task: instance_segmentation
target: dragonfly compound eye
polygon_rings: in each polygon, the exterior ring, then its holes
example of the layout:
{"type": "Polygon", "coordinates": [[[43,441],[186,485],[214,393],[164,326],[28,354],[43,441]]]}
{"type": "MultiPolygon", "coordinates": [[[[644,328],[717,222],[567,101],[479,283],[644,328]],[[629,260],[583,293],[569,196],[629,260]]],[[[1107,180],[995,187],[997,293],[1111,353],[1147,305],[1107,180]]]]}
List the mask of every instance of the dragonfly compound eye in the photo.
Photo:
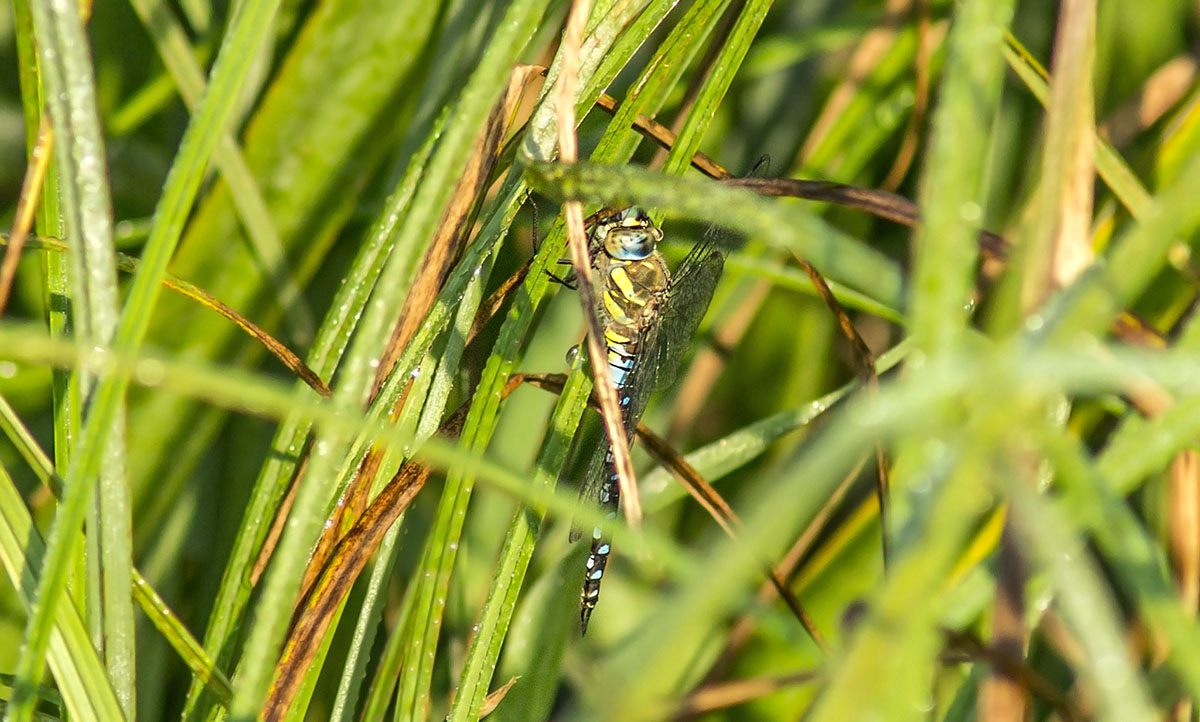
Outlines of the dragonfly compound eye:
{"type": "Polygon", "coordinates": [[[602,221],[595,231],[597,238],[603,241],[606,253],[614,259],[630,261],[643,260],[650,257],[663,235],[645,211],[637,207],[630,207],[602,221]]]}

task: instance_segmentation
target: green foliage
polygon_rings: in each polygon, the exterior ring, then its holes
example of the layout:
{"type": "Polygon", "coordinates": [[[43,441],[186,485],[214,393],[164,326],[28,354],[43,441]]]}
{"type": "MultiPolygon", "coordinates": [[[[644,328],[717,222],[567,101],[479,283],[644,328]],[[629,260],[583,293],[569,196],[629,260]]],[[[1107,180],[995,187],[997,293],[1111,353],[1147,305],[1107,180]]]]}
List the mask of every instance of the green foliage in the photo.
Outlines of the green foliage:
{"type": "Polygon", "coordinates": [[[372,493],[418,462],[432,470],[299,668],[287,719],[507,719],[882,719],[1164,719],[1200,699],[1200,515],[1197,271],[1190,256],[1200,218],[1200,135],[1194,3],[934,2],[596,1],[581,50],[575,99],[583,163],[558,165],[553,93],[568,2],[364,1],[100,4],[87,20],[74,0],[13,0],[0,53],[15,82],[0,88],[5,218],[16,217],[22,166],[46,117],[55,143],[33,230],[0,331],[0,667],[5,718],[253,720],[271,695],[315,540],[372,448],[384,449],[372,493]],[[587,638],[576,632],[583,550],[566,544],[570,524],[599,521],[574,498],[572,438],[594,422],[586,363],[563,360],[582,332],[576,295],[550,279],[566,242],[555,212],[563,200],[653,208],[674,261],[713,223],[740,234],[679,385],[655,399],[646,416],[734,508],[733,537],[639,451],[645,525],[614,524],[615,555],[587,638]],[[769,154],[773,174],[896,192],[918,202],[922,220],[912,230],[853,206],[765,196],[705,178],[688,164],[698,150],[738,175],[769,154]],[[518,63],[551,62],[543,89],[528,88],[486,184],[446,215],[489,115],[518,63]],[[438,230],[461,220],[466,242],[378,390],[375,373],[438,230]],[[295,379],[234,323],[188,297],[163,292],[167,273],[216,297],[293,348],[334,392],[326,399],[295,379]],[[818,269],[873,352],[880,384],[861,382],[862,365],[797,258],[818,269]],[[484,300],[531,257],[529,271],[486,326],[474,328],[484,300]],[[812,638],[763,573],[775,566],[829,649],[812,638]],[[509,384],[520,374],[568,371],[561,392],[509,384]],[[649,116],[678,133],[667,151],[632,126],[649,116]],[[1008,258],[981,261],[980,230],[1008,238],[1008,258]],[[885,524],[880,524],[875,454],[884,453],[890,483],[885,524]],[[1066,270],[1062,242],[1098,257],[1076,277],[1066,270]],[[140,259],[132,276],[117,276],[116,248],[140,259]],[[596,104],[603,91],[621,104],[610,116],[596,104]]]}

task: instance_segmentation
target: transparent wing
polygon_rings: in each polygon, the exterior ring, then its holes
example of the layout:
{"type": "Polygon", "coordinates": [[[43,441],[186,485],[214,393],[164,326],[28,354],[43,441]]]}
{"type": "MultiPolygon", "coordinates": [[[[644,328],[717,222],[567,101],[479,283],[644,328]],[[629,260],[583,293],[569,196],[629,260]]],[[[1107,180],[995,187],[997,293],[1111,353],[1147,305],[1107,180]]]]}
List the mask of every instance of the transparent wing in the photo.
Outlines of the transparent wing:
{"type": "MultiPolygon", "coordinates": [[[[733,248],[741,239],[737,234],[714,224],[708,228],[700,240],[687,255],[673,274],[665,310],[661,317],[659,341],[651,354],[651,366],[655,368],[653,390],[663,390],[673,384],[680,365],[692,343],[697,329],[710,304],[716,285],[723,271],[724,255],[722,248],[733,248]]],[[[746,176],[763,177],[768,173],[769,157],[764,154],[746,176]]]]}
{"type": "Polygon", "coordinates": [[[717,283],[723,270],[724,256],[717,246],[717,240],[725,233],[711,228],[703,238],[687,255],[673,276],[664,311],[661,316],[656,343],[648,348],[649,360],[648,367],[654,368],[652,389],[659,390],[672,386],[679,367],[691,344],[697,328],[707,310],[717,283]]]}

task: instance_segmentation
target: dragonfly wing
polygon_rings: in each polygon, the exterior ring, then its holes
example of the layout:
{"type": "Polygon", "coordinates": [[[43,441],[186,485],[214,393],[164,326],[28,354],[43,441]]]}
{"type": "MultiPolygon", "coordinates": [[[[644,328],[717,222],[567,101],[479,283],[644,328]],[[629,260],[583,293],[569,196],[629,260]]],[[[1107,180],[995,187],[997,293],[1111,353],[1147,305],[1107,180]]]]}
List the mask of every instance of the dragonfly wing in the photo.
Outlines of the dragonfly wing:
{"type": "MultiPolygon", "coordinates": [[[[654,390],[663,390],[673,384],[680,365],[690,347],[699,324],[706,312],[723,270],[724,256],[722,249],[735,247],[739,239],[737,234],[714,224],[709,227],[700,240],[686,256],[674,273],[661,323],[660,340],[653,354],[655,373],[654,390]]],[[[747,177],[764,177],[768,172],[770,157],[763,155],[749,173],[747,177]]]]}
{"type": "MultiPolygon", "coordinates": [[[[605,440],[598,444],[592,453],[585,471],[579,492],[580,506],[599,508],[599,492],[606,476],[605,465],[605,458],[608,447],[607,441],[605,440]]],[[[569,540],[573,543],[582,537],[587,530],[580,526],[578,522],[573,522],[569,536],[569,540]]]]}
{"type": "Polygon", "coordinates": [[[658,341],[653,348],[650,366],[655,369],[653,389],[665,389],[672,385],[679,367],[690,346],[700,322],[707,310],[717,283],[722,273],[724,258],[715,241],[719,233],[710,230],[685,258],[674,275],[658,333],[658,341]]]}

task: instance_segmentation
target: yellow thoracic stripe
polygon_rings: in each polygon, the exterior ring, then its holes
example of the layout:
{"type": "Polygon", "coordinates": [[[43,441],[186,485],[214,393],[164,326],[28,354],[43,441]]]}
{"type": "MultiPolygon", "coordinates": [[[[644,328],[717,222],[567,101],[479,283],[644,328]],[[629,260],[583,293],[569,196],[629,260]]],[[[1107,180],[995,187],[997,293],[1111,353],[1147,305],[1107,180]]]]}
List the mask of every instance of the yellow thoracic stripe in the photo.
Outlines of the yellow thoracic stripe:
{"type": "Polygon", "coordinates": [[[632,301],[636,302],[637,294],[635,290],[631,279],[626,268],[622,266],[611,269],[609,276],[611,281],[620,292],[623,297],[632,301]]]}
{"type": "Polygon", "coordinates": [[[614,327],[610,326],[605,329],[605,335],[607,342],[615,344],[625,344],[630,341],[630,337],[619,334],[614,327]]]}
{"type": "Polygon", "coordinates": [[[606,291],[603,295],[603,303],[608,314],[614,319],[622,323],[628,323],[632,320],[627,317],[624,309],[615,295],[606,291]]]}

